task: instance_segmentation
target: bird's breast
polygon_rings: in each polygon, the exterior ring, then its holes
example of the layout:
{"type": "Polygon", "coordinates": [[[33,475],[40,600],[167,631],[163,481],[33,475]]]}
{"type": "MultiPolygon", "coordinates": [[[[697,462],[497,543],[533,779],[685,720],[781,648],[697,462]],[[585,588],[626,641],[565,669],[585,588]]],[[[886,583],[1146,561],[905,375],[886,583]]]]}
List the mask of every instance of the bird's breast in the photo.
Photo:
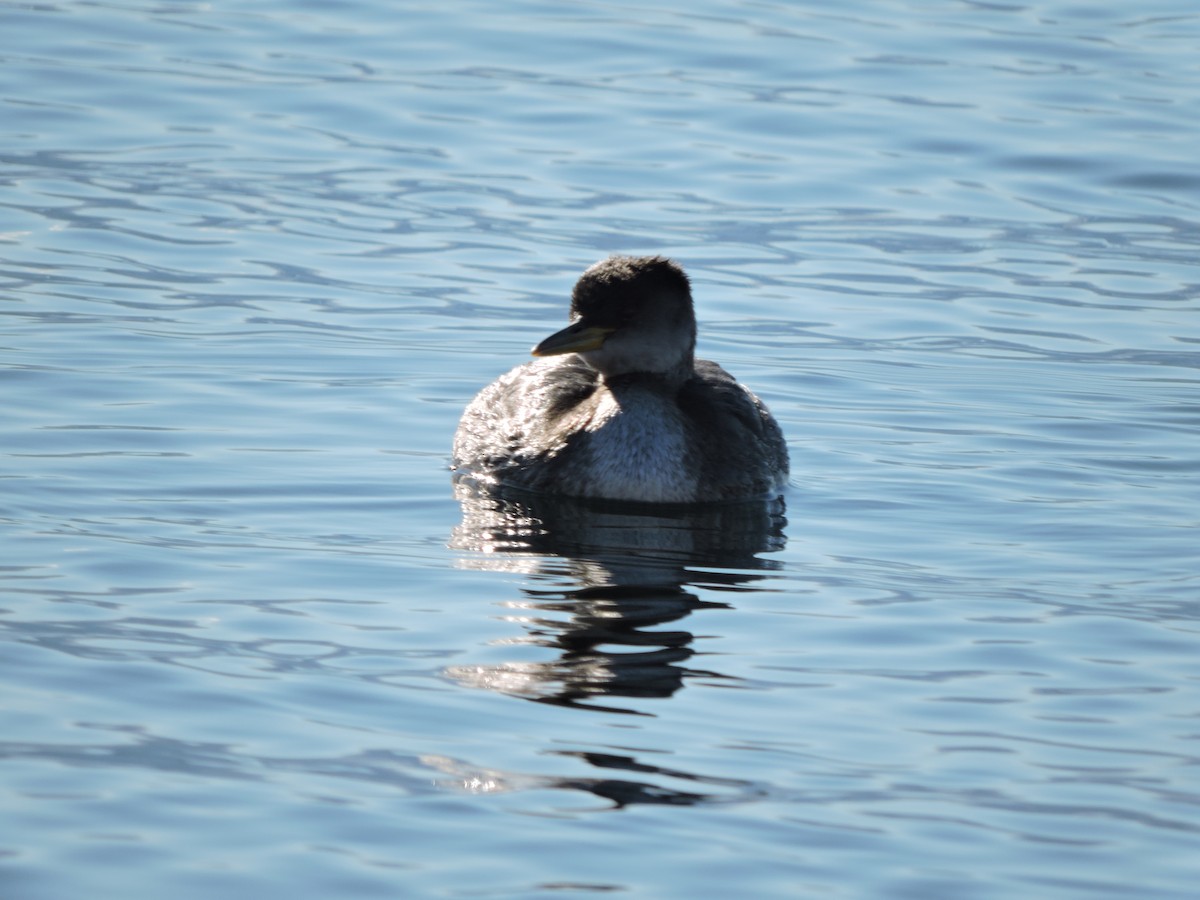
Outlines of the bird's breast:
{"type": "Polygon", "coordinates": [[[586,427],[587,440],[579,461],[584,470],[577,475],[588,484],[588,493],[595,496],[649,502],[692,502],[698,495],[698,474],[689,450],[687,422],[673,399],[653,390],[630,389],[618,395],[607,392],[598,398],[594,412],[586,427]]]}

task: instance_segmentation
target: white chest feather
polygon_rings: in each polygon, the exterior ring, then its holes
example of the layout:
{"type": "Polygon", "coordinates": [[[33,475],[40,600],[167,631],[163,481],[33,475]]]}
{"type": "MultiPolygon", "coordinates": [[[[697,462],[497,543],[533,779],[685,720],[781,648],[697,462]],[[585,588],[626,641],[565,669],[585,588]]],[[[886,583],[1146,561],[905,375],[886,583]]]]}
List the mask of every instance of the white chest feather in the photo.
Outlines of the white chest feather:
{"type": "Polygon", "coordinates": [[[603,398],[587,428],[590,435],[587,458],[587,478],[595,492],[609,497],[650,502],[688,502],[696,497],[697,477],[686,457],[686,433],[683,421],[677,409],[658,394],[638,391],[622,396],[620,400],[610,395],[603,398]]]}

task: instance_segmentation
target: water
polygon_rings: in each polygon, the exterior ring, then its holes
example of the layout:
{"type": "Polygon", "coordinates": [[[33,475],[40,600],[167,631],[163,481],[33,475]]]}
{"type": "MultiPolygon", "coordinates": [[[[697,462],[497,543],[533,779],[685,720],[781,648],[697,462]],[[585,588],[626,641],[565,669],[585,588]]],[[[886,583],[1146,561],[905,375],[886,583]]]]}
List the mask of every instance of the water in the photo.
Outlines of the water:
{"type": "Polygon", "coordinates": [[[1197,879],[1197,568],[1200,168],[1197,164],[1200,17],[1192,4],[1157,0],[1136,9],[1079,4],[452,4],[420,9],[381,4],[6,4],[0,7],[2,362],[0,877],[4,897],[546,897],[608,892],[647,897],[1190,897],[1197,879]],[[785,507],[722,519],[499,505],[454,495],[445,465],[458,414],[473,394],[564,321],[567,290],[583,267],[610,252],[667,253],[685,264],[696,285],[703,355],[719,360],[771,404],[789,439],[794,472],[785,507]]]}

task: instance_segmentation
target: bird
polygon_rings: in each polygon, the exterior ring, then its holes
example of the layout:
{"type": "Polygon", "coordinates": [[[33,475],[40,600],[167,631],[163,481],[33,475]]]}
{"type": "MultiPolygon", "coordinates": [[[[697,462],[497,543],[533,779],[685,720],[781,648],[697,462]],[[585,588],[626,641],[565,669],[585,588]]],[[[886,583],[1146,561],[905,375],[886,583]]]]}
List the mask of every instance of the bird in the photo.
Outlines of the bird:
{"type": "Polygon", "coordinates": [[[695,504],[772,498],[781,495],[789,473],[788,451],[780,426],[762,401],[715,362],[695,358],[696,321],[689,277],[676,262],[661,256],[612,256],[586,268],[571,291],[570,325],[544,339],[531,350],[534,360],[518,366],[483,388],[464,410],[453,440],[452,471],[482,488],[509,488],[563,497],[656,504],[695,504]]]}

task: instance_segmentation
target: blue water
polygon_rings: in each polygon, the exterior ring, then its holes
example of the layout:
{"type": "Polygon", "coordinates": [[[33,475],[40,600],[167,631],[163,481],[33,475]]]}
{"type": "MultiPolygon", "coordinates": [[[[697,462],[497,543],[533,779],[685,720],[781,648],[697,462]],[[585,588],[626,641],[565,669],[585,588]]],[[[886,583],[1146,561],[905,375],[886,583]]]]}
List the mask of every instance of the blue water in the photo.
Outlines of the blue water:
{"type": "Polygon", "coordinates": [[[0,3],[0,576],[0,893],[8,900],[120,898],[673,897],[1191,898],[1200,873],[1200,513],[1200,14],[1193,3],[677,3],[130,3],[0,3]],[[446,464],[458,414],[473,394],[565,321],[567,292],[583,267],[611,252],[670,254],[694,278],[701,347],[768,401],[787,434],[794,469],[784,515],[636,516],[455,498],[446,464]]]}

